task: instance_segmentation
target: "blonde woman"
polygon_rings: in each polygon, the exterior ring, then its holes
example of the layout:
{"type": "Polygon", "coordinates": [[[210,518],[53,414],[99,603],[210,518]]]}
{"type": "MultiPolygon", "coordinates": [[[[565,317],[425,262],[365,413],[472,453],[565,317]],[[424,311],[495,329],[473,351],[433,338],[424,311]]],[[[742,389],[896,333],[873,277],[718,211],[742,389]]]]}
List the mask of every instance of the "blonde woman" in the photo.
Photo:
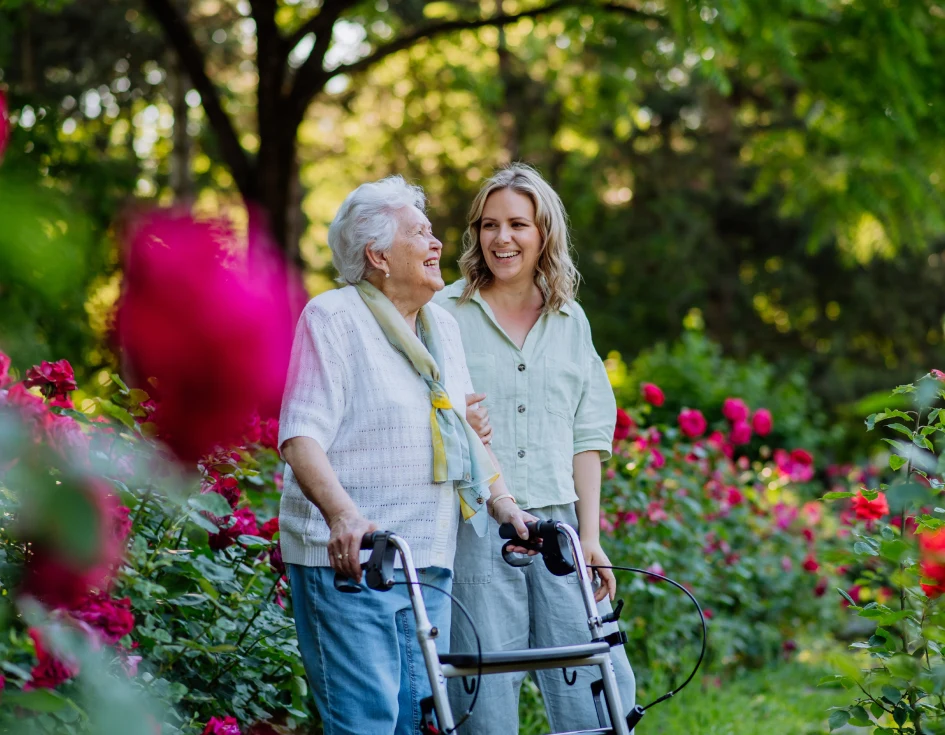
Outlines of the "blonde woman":
{"type": "MultiPolygon", "coordinates": [[[[588,320],[574,299],[579,275],[571,259],[566,213],[559,197],[534,169],[517,163],[487,179],[471,206],[460,264],[464,278],[441,291],[434,299],[458,320],[474,390],[469,417],[485,443],[490,441],[509,490],[489,500],[489,513],[500,517],[516,506],[532,515],[568,522],[578,528],[588,564],[610,565],[600,543],[599,518],[601,462],[610,456],[616,413],[615,400],[602,363],[593,346],[588,320]]],[[[471,610],[485,651],[572,644],[589,641],[586,616],[575,579],[552,576],[541,563],[517,569],[505,564],[498,554],[497,524],[492,518],[490,532],[482,539],[459,528],[453,591],[471,610]]],[[[595,677],[590,668],[581,668],[573,685],[566,684],[561,670],[535,672],[553,731],[582,730],[598,726],[590,685],[595,677]]],[[[480,735],[517,734],[519,694],[523,673],[485,677],[469,730],[480,735]]],[[[624,706],[628,712],[635,702],[635,678],[622,648],[613,651],[624,706]]],[[[617,587],[611,570],[599,570],[596,596],[602,611],[608,611],[617,587]]],[[[453,622],[451,650],[475,650],[474,636],[464,620],[453,622]]],[[[454,709],[463,711],[471,698],[456,680],[450,682],[454,709]]]]}

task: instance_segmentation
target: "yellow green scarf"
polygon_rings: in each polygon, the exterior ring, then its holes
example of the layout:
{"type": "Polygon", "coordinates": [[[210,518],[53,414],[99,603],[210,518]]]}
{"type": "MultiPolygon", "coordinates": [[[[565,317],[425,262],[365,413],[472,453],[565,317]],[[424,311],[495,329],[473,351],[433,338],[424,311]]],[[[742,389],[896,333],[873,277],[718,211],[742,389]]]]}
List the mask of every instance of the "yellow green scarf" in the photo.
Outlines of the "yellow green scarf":
{"type": "Polygon", "coordinates": [[[458,408],[452,405],[444,386],[445,380],[441,367],[445,364],[435,322],[425,305],[418,313],[418,335],[414,333],[389,299],[368,281],[362,280],[355,286],[393,347],[405,355],[417,372],[428,385],[431,408],[430,418],[433,452],[433,482],[455,481],[464,520],[472,525],[479,536],[485,536],[487,525],[486,502],[489,496],[489,487],[499,476],[481,441],[465,419],[465,405],[458,408]]]}

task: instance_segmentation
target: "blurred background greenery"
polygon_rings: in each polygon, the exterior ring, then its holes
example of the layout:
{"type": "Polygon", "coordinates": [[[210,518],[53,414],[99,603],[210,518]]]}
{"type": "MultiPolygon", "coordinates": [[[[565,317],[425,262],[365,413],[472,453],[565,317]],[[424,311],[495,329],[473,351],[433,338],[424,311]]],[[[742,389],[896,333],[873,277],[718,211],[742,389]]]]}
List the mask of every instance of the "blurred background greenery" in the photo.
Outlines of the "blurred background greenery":
{"type": "Polygon", "coordinates": [[[191,202],[200,211],[246,219],[244,202],[257,204],[288,256],[303,265],[312,294],[331,286],[326,227],[344,195],[357,184],[395,171],[424,186],[452,279],[467,207],[483,176],[512,159],[535,163],[559,191],[569,211],[584,284],[580,293],[602,355],[616,350],[629,362],[658,343],[672,343],[685,332],[701,334],[730,359],[763,359],[776,382],[802,379],[802,392],[836,421],[861,414],[852,404],[891,382],[910,380],[942,361],[945,306],[943,171],[945,6],[931,0],[686,0],[529,2],[290,0],[3,0],[0,4],[0,83],[8,88],[14,132],[0,176],[0,219],[31,188],[42,192],[43,202],[73,208],[57,217],[36,211],[49,242],[0,231],[5,256],[0,271],[0,341],[17,363],[69,356],[85,376],[116,361],[103,338],[122,277],[113,237],[124,213],[139,203],[191,202]]]}

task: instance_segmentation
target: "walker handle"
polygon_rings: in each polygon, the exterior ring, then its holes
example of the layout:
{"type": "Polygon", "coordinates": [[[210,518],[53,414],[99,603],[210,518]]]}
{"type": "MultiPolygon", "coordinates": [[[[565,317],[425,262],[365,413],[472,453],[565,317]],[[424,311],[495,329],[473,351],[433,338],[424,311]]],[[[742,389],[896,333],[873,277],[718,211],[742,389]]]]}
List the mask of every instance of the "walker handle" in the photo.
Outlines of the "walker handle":
{"type": "MultiPolygon", "coordinates": [[[[392,586],[395,549],[389,545],[390,531],[373,531],[365,534],[362,539],[360,549],[365,550],[371,549],[373,552],[368,562],[361,565],[362,570],[366,570],[366,584],[372,589],[385,591],[392,586]]],[[[346,593],[360,593],[363,587],[351,578],[335,572],[333,583],[336,590],[346,593]]]]}

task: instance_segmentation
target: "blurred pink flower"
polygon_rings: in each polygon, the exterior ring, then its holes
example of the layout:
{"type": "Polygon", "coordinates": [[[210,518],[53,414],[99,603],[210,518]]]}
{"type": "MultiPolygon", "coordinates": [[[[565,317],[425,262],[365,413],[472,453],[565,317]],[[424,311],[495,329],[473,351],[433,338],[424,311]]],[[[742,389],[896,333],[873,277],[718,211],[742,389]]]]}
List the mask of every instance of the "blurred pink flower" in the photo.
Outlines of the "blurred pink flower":
{"type": "Polygon", "coordinates": [[[760,436],[767,436],[772,431],[773,425],[773,420],[771,412],[767,409],[763,408],[758,408],[752,416],[751,425],[754,432],[760,436]]]}
{"type": "MultiPolygon", "coordinates": [[[[25,387],[40,387],[44,395],[48,398],[56,398],[61,399],[77,388],[73,369],[68,360],[63,359],[55,362],[42,361],[40,365],[29,368],[26,373],[23,383],[25,387]]],[[[71,402],[67,407],[71,407],[71,402]]]]}
{"type": "Polygon", "coordinates": [[[240,535],[258,535],[259,531],[253,511],[248,508],[240,508],[233,513],[230,525],[217,533],[209,535],[209,544],[212,550],[221,550],[227,548],[235,543],[240,535]]]}
{"type": "Polygon", "coordinates": [[[741,504],[744,500],[744,496],[742,492],[736,487],[728,487],[727,502],[733,506],[741,504]]]}
{"type": "Polygon", "coordinates": [[[752,430],[747,421],[741,420],[733,424],[730,434],[731,443],[736,446],[746,444],[751,440],[752,430]]]}
{"type": "Polygon", "coordinates": [[[790,557],[785,555],[781,557],[781,567],[784,572],[790,572],[793,567],[793,562],[790,557]]]}
{"type": "Polygon", "coordinates": [[[37,664],[31,669],[31,679],[22,687],[26,691],[37,689],[54,689],[79,673],[78,663],[61,660],[50,653],[45,647],[40,631],[35,628],[29,628],[28,632],[30,637],[33,641],[37,660],[37,664]]]}
{"type": "Polygon", "coordinates": [[[775,519],[775,524],[780,530],[787,530],[797,517],[798,511],[796,507],[786,505],[782,503],[778,503],[771,509],[775,519]]]}
{"type": "Polygon", "coordinates": [[[663,405],[665,398],[663,391],[659,387],[652,383],[643,383],[641,386],[641,392],[644,400],[654,406],[659,407],[663,405]]]}
{"type": "MultiPolygon", "coordinates": [[[[655,574],[665,576],[665,571],[659,562],[655,562],[646,567],[645,571],[655,574]]],[[[660,584],[663,580],[647,575],[646,578],[649,583],[660,584]]]]}
{"type": "Polygon", "coordinates": [[[699,410],[686,408],[681,411],[678,418],[679,425],[682,432],[687,438],[695,438],[703,434],[708,426],[705,418],[699,410]]]}
{"type": "Polygon", "coordinates": [[[812,553],[808,553],[802,565],[803,569],[811,573],[815,573],[819,570],[820,566],[815,557],[812,553]]]}
{"type": "Polygon", "coordinates": [[[945,382],[945,372],[937,369],[933,369],[929,372],[933,378],[941,382],[945,382]]]}
{"type": "Polygon", "coordinates": [[[657,469],[664,467],[666,461],[664,456],[660,450],[654,447],[651,451],[651,462],[653,467],[657,469]]]}
{"type": "Polygon", "coordinates": [[[781,448],[774,451],[774,460],[779,470],[790,478],[793,482],[809,482],[813,477],[812,457],[806,450],[796,449],[789,453],[781,448]]]}
{"type": "Polygon", "coordinates": [[[664,509],[662,503],[657,501],[650,502],[646,511],[647,518],[654,523],[658,523],[667,520],[669,516],[664,509]]]}
{"type": "Polygon", "coordinates": [[[262,233],[251,228],[248,255],[234,253],[234,237],[229,227],[220,221],[197,221],[187,213],[163,211],[141,217],[132,224],[125,239],[125,284],[116,319],[116,334],[136,382],[154,378],[159,408],[153,417],[160,436],[183,462],[191,462],[221,445],[236,441],[256,410],[267,416],[277,412],[285,382],[296,318],[302,307],[285,295],[300,293],[294,276],[262,233]]]}
{"type": "Polygon", "coordinates": [[[618,407],[616,415],[616,422],[613,437],[615,441],[620,441],[625,439],[629,436],[634,425],[632,418],[622,409],[618,407]]]}
{"type": "Polygon", "coordinates": [[[9,372],[12,364],[11,358],[1,351],[0,352],[0,389],[6,387],[13,379],[9,372]]]}
{"type": "Polygon", "coordinates": [[[749,409],[746,403],[742,399],[730,397],[724,400],[722,410],[723,415],[730,423],[734,424],[747,420],[749,413],[749,409]]]}
{"type": "Polygon", "coordinates": [[[12,128],[9,117],[8,101],[5,89],[0,88],[0,163],[2,161],[10,139],[12,128]]]}
{"type": "Polygon", "coordinates": [[[272,540],[275,534],[279,532],[279,519],[277,515],[265,522],[259,529],[259,536],[268,540],[272,540]]]}

